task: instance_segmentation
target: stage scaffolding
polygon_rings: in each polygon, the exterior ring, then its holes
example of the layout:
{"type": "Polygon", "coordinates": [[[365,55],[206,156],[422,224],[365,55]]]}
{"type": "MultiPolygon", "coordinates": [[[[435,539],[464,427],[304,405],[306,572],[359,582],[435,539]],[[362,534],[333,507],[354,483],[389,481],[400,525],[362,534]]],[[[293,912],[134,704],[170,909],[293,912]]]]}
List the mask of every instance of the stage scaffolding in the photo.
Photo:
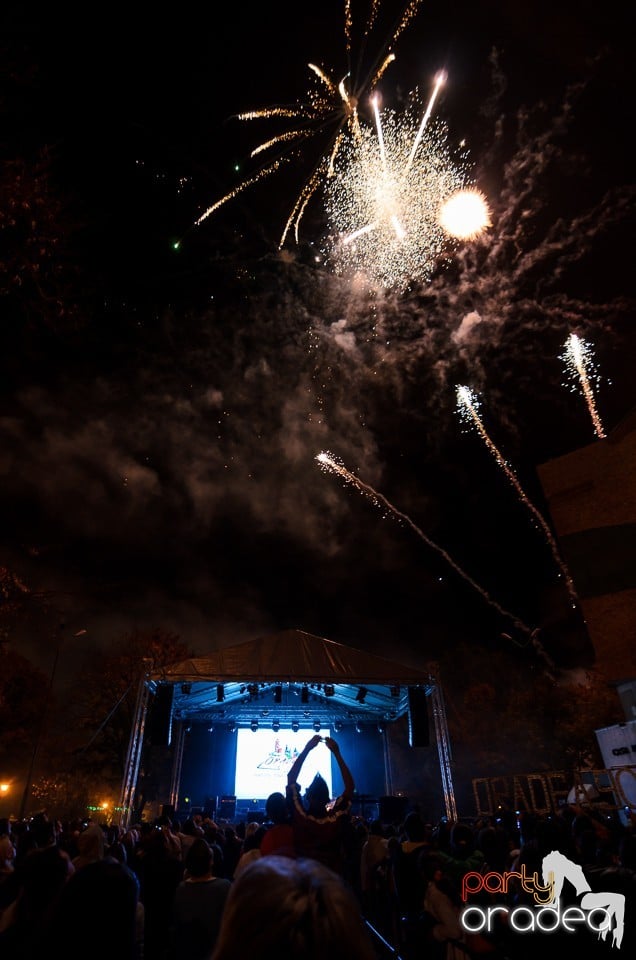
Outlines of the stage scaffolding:
{"type": "MultiPolygon", "coordinates": [[[[157,690],[157,683],[152,677],[151,665],[149,661],[146,670],[139,683],[136,704],[127,755],[119,805],[119,823],[125,827],[130,826],[136,807],[136,796],[148,716],[151,700],[157,690]]],[[[443,691],[436,670],[428,675],[426,690],[433,722],[438,755],[445,814],[450,823],[456,821],[458,816],[453,785],[451,749],[443,691]]],[[[172,763],[169,801],[173,808],[177,806],[183,761],[185,734],[189,723],[183,719],[174,725],[175,736],[172,745],[172,763]]],[[[392,793],[392,775],[390,750],[385,736],[385,776],[387,788],[392,793]]]]}
{"type": "Polygon", "coordinates": [[[127,827],[131,821],[140,767],[150,695],[155,692],[155,684],[149,680],[151,664],[149,663],[139,682],[135,710],[128,747],[119,805],[119,821],[121,825],[127,827]]]}
{"type": "Polygon", "coordinates": [[[435,730],[446,815],[449,822],[457,821],[457,810],[453,786],[451,766],[452,760],[445,705],[442,690],[438,680],[436,679],[430,695],[435,730]]]}

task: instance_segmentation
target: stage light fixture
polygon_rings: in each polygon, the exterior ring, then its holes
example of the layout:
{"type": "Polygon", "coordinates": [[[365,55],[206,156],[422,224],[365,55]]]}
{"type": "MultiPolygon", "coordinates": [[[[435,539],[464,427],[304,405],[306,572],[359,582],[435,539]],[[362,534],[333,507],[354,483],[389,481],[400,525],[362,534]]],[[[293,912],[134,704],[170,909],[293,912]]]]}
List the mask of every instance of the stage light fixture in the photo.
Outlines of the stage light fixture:
{"type": "Polygon", "coordinates": [[[223,684],[217,684],[216,697],[217,702],[221,702],[224,701],[224,688],[223,684]]]}
{"type": "Polygon", "coordinates": [[[338,720],[334,722],[334,730],[337,734],[338,733],[342,731],[344,726],[342,722],[343,721],[338,720]]]}
{"type": "Polygon", "coordinates": [[[306,704],[309,700],[309,689],[307,685],[303,685],[301,692],[301,703],[306,704]]]}
{"type": "Polygon", "coordinates": [[[392,698],[395,699],[399,698],[400,694],[400,686],[398,685],[394,685],[390,687],[390,693],[392,698]]]}
{"type": "Polygon", "coordinates": [[[188,682],[185,682],[181,684],[181,692],[183,695],[187,695],[191,694],[192,684],[188,682]]]}
{"type": "Polygon", "coordinates": [[[362,726],[360,721],[357,721],[355,727],[357,733],[361,733],[362,731],[362,726]]]}
{"type": "Polygon", "coordinates": [[[313,729],[317,732],[319,732],[321,728],[321,724],[319,720],[317,719],[316,719],[313,724],[313,729]]]}
{"type": "Polygon", "coordinates": [[[254,719],[251,722],[250,727],[253,732],[256,732],[258,729],[258,720],[254,719]]]}
{"type": "Polygon", "coordinates": [[[277,733],[280,729],[280,723],[277,719],[272,722],[272,730],[277,733]]]}
{"type": "Polygon", "coordinates": [[[229,723],[228,729],[231,734],[235,733],[236,729],[236,725],[233,721],[229,723]]]}
{"type": "Polygon", "coordinates": [[[273,700],[275,704],[282,704],[282,684],[278,684],[274,686],[273,696],[273,700]]]}
{"type": "Polygon", "coordinates": [[[335,693],[335,690],[333,685],[329,684],[325,684],[324,687],[324,693],[326,697],[333,697],[335,693]]]}
{"type": "Polygon", "coordinates": [[[366,687],[359,687],[358,691],[355,698],[356,702],[363,704],[365,702],[368,691],[366,687]]]}
{"type": "Polygon", "coordinates": [[[298,721],[294,720],[291,725],[291,728],[293,732],[298,732],[300,725],[298,721]]]}
{"type": "Polygon", "coordinates": [[[377,729],[379,734],[384,734],[386,728],[384,722],[380,719],[377,724],[377,729]]]}

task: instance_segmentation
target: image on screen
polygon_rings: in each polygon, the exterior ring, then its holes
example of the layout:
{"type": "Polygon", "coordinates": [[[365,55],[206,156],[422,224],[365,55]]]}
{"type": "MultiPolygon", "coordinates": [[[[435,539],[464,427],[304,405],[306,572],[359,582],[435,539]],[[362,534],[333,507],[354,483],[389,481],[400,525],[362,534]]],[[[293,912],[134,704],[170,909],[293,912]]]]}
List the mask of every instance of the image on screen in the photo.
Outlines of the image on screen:
{"type": "MultiPolygon", "coordinates": [[[[306,730],[295,732],[290,729],[277,731],[269,730],[253,730],[246,728],[238,728],[237,736],[236,772],[234,792],[238,800],[267,798],[273,792],[285,793],[288,772],[298,754],[313,734],[306,730]]],[[[298,779],[302,794],[317,773],[321,773],[332,795],[331,752],[325,743],[319,743],[308,755],[303,764],[298,779]]],[[[330,736],[330,730],[320,730],[320,736],[330,736]]]]}

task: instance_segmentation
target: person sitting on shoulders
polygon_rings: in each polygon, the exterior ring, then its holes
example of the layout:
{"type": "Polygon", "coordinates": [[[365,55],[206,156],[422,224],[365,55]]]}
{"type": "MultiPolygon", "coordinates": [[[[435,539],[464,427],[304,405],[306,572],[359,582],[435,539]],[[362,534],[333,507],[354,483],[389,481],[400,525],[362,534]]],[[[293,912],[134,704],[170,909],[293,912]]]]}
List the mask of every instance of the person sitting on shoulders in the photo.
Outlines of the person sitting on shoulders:
{"type": "Polygon", "coordinates": [[[260,851],[262,856],[273,854],[295,857],[294,836],[290,809],[284,795],[280,792],[274,792],[268,796],[266,803],[266,814],[269,820],[269,824],[260,844],[260,851]]]}
{"type": "Polygon", "coordinates": [[[343,849],[355,787],[353,777],[341,754],[339,746],[332,738],[315,735],[307,743],[294,762],[288,773],[287,796],[291,809],[295,848],[297,856],[315,859],[342,875],[345,868],[343,849]],[[343,792],[331,803],[326,781],[317,773],[301,800],[297,778],[309,753],[323,742],[336,759],[344,784],[343,792]]]}

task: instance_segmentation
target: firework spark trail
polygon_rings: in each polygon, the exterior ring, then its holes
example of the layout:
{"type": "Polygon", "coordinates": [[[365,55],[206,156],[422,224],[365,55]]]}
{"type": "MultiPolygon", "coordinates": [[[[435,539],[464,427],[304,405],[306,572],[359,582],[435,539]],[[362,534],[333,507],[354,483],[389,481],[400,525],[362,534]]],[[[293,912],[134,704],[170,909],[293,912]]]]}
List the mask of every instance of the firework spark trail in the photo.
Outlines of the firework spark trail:
{"type": "Polygon", "coordinates": [[[532,514],[542,530],[550,547],[553,557],[565,580],[568,592],[574,606],[578,606],[579,601],[570,575],[560,555],[557,544],[548,524],[539,510],[529,499],[522,487],[516,475],[509,465],[488,434],[478,413],[478,399],[467,386],[458,386],[456,390],[458,408],[468,422],[473,422],[487,447],[512,484],[518,495],[520,500],[532,514]]]}
{"type": "Polygon", "coordinates": [[[588,372],[591,368],[592,354],[590,346],[573,332],[567,340],[563,357],[576,374],[593,423],[594,430],[598,438],[602,439],[606,437],[596,406],[588,372]]]}
{"type": "Polygon", "coordinates": [[[377,506],[381,504],[392,514],[400,520],[404,521],[429,547],[435,551],[468,583],[477,591],[488,604],[494,608],[504,617],[513,621],[516,627],[534,641],[536,630],[529,627],[515,615],[506,610],[495,600],[460,567],[447,552],[433,541],[405,514],[388,501],[383,495],[367,484],[337,461],[330,453],[323,451],[315,458],[322,468],[340,476],[347,482],[354,486],[377,506]]]}
{"type": "Polygon", "coordinates": [[[427,124],[430,118],[434,104],[439,92],[440,88],[446,80],[446,74],[442,71],[437,75],[435,85],[416,135],[404,172],[404,177],[408,174],[414,158],[416,154],[427,124]]]}
{"type": "MultiPolygon", "coordinates": [[[[320,83],[309,88],[306,98],[289,106],[276,106],[245,111],[236,115],[239,120],[283,118],[296,121],[296,127],[268,138],[251,152],[253,158],[275,147],[296,149],[301,141],[323,133],[326,127],[331,128],[330,137],[296,197],[279,240],[279,250],[283,247],[292,226],[297,243],[300,221],[308,203],[320,183],[332,175],[334,158],[343,140],[343,134],[355,142],[361,135],[358,105],[363,97],[371,93],[388,67],[395,59],[395,53],[391,49],[418,11],[423,0],[410,0],[401,16],[399,21],[385,37],[371,64],[366,61],[363,68],[364,48],[378,22],[383,0],[372,0],[370,11],[362,31],[363,42],[357,54],[357,65],[339,80],[325,68],[313,63],[307,65],[320,83]],[[363,75],[362,80],[355,76],[358,72],[363,75]]],[[[278,170],[284,157],[280,156],[265,170],[255,173],[210,206],[193,224],[198,226],[213,213],[244,190],[278,170]]],[[[353,18],[350,0],[344,0],[344,36],[346,57],[350,65],[353,53],[353,18]]]]}
{"type": "Polygon", "coordinates": [[[380,114],[379,109],[378,99],[377,96],[372,98],[372,103],[375,121],[381,162],[383,171],[386,173],[386,155],[380,114]]]}
{"type": "Polygon", "coordinates": [[[277,161],[258,173],[253,177],[243,182],[204,211],[195,222],[195,226],[198,226],[219,208],[228,201],[234,198],[247,188],[262,179],[278,170],[283,161],[277,161]]]}

